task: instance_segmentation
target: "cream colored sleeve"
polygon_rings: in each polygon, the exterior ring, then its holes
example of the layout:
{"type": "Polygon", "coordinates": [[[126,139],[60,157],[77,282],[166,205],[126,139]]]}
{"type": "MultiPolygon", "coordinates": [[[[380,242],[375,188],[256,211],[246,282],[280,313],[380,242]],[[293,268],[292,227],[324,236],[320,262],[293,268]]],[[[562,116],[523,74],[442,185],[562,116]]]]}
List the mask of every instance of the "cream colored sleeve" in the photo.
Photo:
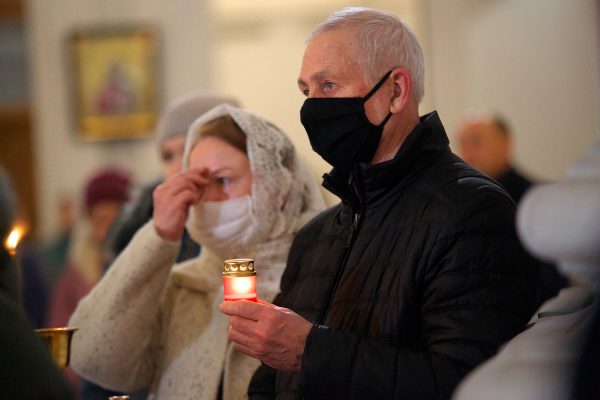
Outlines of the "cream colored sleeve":
{"type": "Polygon", "coordinates": [[[69,321],[70,325],[78,328],[72,339],[71,366],[82,376],[108,389],[130,392],[150,385],[154,373],[161,333],[159,309],[162,294],[179,250],[179,243],[166,241],[159,237],[151,221],[138,231],[132,240],[96,286],[80,303],[69,321]]]}

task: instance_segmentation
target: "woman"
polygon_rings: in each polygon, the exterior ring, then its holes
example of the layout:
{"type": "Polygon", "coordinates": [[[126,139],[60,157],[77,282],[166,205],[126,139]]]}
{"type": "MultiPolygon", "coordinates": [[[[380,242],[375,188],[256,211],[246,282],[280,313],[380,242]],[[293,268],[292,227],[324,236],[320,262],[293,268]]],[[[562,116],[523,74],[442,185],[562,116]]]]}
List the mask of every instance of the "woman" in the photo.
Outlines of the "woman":
{"type": "Polygon", "coordinates": [[[108,167],[93,175],[86,184],[83,196],[84,216],[77,224],[69,252],[69,259],[54,287],[48,315],[47,326],[54,327],[61,327],[66,326],[79,301],[88,294],[101,277],[103,270],[102,247],[106,238],[110,225],[114,222],[125,203],[129,200],[130,178],[126,172],[112,167],[108,167]]]}
{"type": "Polygon", "coordinates": [[[296,154],[291,142],[277,127],[252,113],[227,105],[221,105],[201,117],[190,127],[184,157],[184,171],[169,178],[154,193],[155,210],[152,221],[145,225],[115,262],[98,286],[81,302],[69,323],[80,328],[72,343],[72,364],[81,375],[111,389],[127,391],[150,385],[152,395],[160,399],[245,399],[249,380],[259,362],[236,351],[227,339],[228,319],[216,309],[223,298],[221,273],[224,259],[236,257],[254,258],[257,268],[257,290],[261,298],[270,301],[279,290],[279,283],[293,235],[324,206],[316,182],[296,154]],[[173,267],[184,228],[204,247],[199,257],[173,267]]]}
{"type": "MultiPolygon", "coordinates": [[[[180,172],[188,128],[197,118],[213,108],[221,104],[228,104],[239,107],[239,101],[232,97],[204,91],[192,91],[178,97],[168,104],[158,123],[156,131],[156,142],[160,156],[163,179],[180,172]]],[[[127,212],[122,214],[117,223],[112,226],[107,239],[106,251],[108,262],[112,263],[116,257],[127,245],[137,231],[152,217],[153,209],[152,193],[160,181],[155,181],[144,186],[132,207],[127,212]]],[[[181,240],[180,252],[176,261],[181,262],[198,255],[200,249],[197,244],[190,239],[185,232],[181,240]]]]}
{"type": "MultiPolygon", "coordinates": [[[[102,250],[110,225],[114,222],[124,205],[129,200],[130,178],[125,171],[112,167],[102,169],[91,177],[86,184],[83,196],[84,215],[76,224],[70,244],[67,264],[63,268],[52,291],[52,295],[48,310],[46,326],[53,327],[62,327],[66,326],[79,301],[86,296],[99,281],[102,275],[104,266],[102,250]]],[[[77,392],[80,385],[80,379],[71,368],[66,368],[65,375],[72,387],[73,391],[77,392]]]]}

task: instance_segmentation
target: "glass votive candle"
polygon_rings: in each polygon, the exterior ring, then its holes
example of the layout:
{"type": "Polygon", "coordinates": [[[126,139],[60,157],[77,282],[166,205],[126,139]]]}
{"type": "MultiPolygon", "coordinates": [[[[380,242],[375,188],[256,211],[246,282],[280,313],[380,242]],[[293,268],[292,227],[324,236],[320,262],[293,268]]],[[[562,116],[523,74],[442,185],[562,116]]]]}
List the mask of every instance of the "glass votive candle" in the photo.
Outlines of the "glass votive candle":
{"type": "Polygon", "coordinates": [[[224,289],[224,297],[225,301],[231,301],[243,299],[253,301],[257,301],[256,286],[256,273],[253,259],[230,259],[224,261],[223,279],[224,289]]]}

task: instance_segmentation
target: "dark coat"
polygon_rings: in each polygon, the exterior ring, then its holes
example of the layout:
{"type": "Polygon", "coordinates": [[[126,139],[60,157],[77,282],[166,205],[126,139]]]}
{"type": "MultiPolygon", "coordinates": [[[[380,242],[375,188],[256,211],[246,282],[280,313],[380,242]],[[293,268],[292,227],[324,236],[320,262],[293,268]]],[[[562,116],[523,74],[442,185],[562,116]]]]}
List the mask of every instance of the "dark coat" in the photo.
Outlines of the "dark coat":
{"type": "Polygon", "coordinates": [[[342,198],[342,203],[324,212],[301,230],[292,246],[282,282],[282,292],[274,302],[293,310],[315,324],[307,339],[300,374],[277,372],[265,366],[257,370],[249,390],[250,398],[309,399],[447,399],[464,375],[495,352],[499,346],[524,328],[535,307],[537,268],[520,246],[515,230],[515,206],[509,196],[494,181],[471,168],[450,151],[444,128],[435,112],[424,117],[407,139],[393,160],[374,165],[362,164],[345,176],[337,171],[325,176],[324,186],[342,198]]]}
{"type": "Polygon", "coordinates": [[[513,167],[511,165],[507,171],[497,178],[498,183],[503,187],[512,198],[517,205],[523,196],[532,186],[533,182],[527,178],[518,171],[513,167]]]}
{"type": "Polygon", "coordinates": [[[0,384],[1,390],[0,399],[30,399],[67,400],[75,398],[67,385],[56,366],[42,340],[35,334],[20,305],[17,301],[17,271],[13,261],[3,248],[0,248],[0,384]]]}
{"type": "MultiPolygon", "coordinates": [[[[538,259],[539,269],[540,267],[538,286],[538,304],[540,305],[547,300],[557,295],[559,291],[569,285],[567,278],[559,272],[555,265],[538,259]]],[[[518,205],[525,194],[534,184],[533,182],[519,172],[516,168],[512,166],[500,176],[496,178],[497,182],[504,188],[514,201],[518,205]]]]}

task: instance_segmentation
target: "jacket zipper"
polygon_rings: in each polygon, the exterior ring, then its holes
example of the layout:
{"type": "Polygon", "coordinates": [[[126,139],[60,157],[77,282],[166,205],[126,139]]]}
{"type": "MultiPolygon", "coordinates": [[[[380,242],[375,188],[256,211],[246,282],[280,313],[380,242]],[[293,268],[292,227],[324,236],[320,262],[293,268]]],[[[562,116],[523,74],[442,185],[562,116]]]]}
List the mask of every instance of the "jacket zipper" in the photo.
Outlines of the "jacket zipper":
{"type": "Polygon", "coordinates": [[[353,185],[354,192],[357,197],[359,206],[358,210],[353,209],[353,220],[345,244],[344,256],[337,270],[335,281],[328,294],[327,306],[322,311],[317,321],[317,324],[322,324],[330,311],[332,299],[338,288],[346,266],[348,262],[353,243],[357,232],[361,217],[360,209],[362,208],[358,189],[355,184],[353,185]]]}

